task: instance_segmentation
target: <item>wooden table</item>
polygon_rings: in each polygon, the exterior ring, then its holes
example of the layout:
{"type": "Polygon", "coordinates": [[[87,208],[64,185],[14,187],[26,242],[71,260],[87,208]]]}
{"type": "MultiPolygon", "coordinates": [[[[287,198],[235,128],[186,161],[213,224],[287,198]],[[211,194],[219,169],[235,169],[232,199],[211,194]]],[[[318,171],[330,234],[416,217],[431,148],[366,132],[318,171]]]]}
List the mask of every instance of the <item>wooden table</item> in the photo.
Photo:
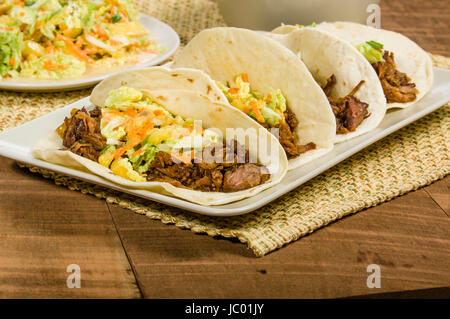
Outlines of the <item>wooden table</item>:
{"type": "MultiPolygon", "coordinates": [[[[17,166],[13,161],[0,157],[0,298],[31,297],[197,298],[312,298],[370,295],[376,298],[381,293],[392,293],[384,296],[436,296],[449,297],[450,275],[450,260],[449,177],[386,203],[345,218],[262,258],[257,258],[242,244],[236,241],[199,235],[138,215],[94,197],[69,190],[17,166]],[[67,267],[72,263],[81,267],[81,289],[70,289],[66,287],[67,267]],[[368,264],[378,264],[381,268],[381,288],[368,288],[366,284],[368,264]]],[[[450,8],[448,0],[431,1],[406,0],[382,2],[382,27],[402,32],[413,39],[430,52],[450,56],[450,8]]]]}

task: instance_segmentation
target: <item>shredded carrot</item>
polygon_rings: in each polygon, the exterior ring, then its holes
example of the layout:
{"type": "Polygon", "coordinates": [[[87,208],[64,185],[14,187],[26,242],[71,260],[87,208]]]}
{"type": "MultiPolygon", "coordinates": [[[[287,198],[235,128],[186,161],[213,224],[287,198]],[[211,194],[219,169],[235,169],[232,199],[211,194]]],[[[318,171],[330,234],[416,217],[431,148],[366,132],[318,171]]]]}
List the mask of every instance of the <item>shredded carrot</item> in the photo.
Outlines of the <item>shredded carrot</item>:
{"type": "Polygon", "coordinates": [[[85,40],[84,37],[80,37],[76,40],[75,45],[80,48],[81,48],[84,43],[85,40]]]}
{"type": "Polygon", "coordinates": [[[265,102],[268,103],[270,103],[272,99],[272,96],[269,92],[266,96],[265,102]]]}
{"type": "Polygon", "coordinates": [[[115,39],[110,39],[110,43],[113,45],[122,45],[124,44],[120,41],[114,40],[115,39]]]}
{"type": "Polygon", "coordinates": [[[153,112],[155,116],[159,116],[164,114],[165,113],[161,110],[157,109],[158,110],[154,110],[153,112]]]}
{"type": "Polygon", "coordinates": [[[126,113],[131,117],[135,117],[137,114],[137,113],[134,108],[129,108],[126,113]]]}
{"type": "Polygon", "coordinates": [[[44,63],[43,68],[44,66],[44,69],[48,70],[52,70],[54,68],[53,64],[51,60],[45,60],[44,63]]]}
{"type": "Polygon", "coordinates": [[[141,142],[139,141],[134,140],[130,140],[124,147],[120,148],[114,153],[113,158],[115,159],[121,156],[129,150],[133,148],[135,146],[141,142]]]}
{"type": "Polygon", "coordinates": [[[93,63],[95,61],[87,55],[84,51],[79,48],[68,38],[60,34],[58,34],[57,37],[59,39],[65,42],[65,43],[71,51],[72,51],[81,59],[89,63],[93,63]]]}
{"type": "Polygon", "coordinates": [[[232,102],[232,105],[236,108],[242,111],[246,114],[248,115],[250,110],[247,105],[243,103],[243,102],[239,100],[236,100],[232,102]]]}
{"type": "Polygon", "coordinates": [[[15,61],[16,62],[14,58],[10,58],[9,61],[9,65],[11,66],[15,65],[15,61]]]}
{"type": "Polygon", "coordinates": [[[25,16],[25,12],[21,12],[18,14],[22,17],[25,16]]]}
{"type": "Polygon", "coordinates": [[[152,129],[153,129],[154,125],[153,122],[149,122],[144,128],[143,130],[139,132],[139,134],[142,139],[143,140],[146,136],[148,131],[152,129]]]}
{"type": "Polygon", "coordinates": [[[234,94],[232,95],[238,94],[239,90],[239,88],[230,88],[228,91],[229,94],[234,94]]]}
{"type": "Polygon", "coordinates": [[[127,14],[122,5],[118,2],[114,0],[107,0],[111,5],[116,6],[125,18],[127,17],[127,14]]]}
{"type": "Polygon", "coordinates": [[[108,35],[103,28],[100,27],[102,26],[96,25],[95,26],[96,30],[98,35],[99,35],[100,38],[105,40],[108,39],[108,35]]]}
{"type": "Polygon", "coordinates": [[[143,130],[136,131],[133,129],[134,123],[130,120],[128,123],[127,132],[128,136],[130,139],[128,143],[124,146],[115,151],[113,158],[117,158],[121,156],[126,152],[143,141],[146,137],[147,136],[147,132],[152,128],[153,128],[153,123],[151,122],[145,126],[143,130]]]}
{"type": "Polygon", "coordinates": [[[56,50],[55,46],[51,44],[51,45],[48,46],[45,50],[47,54],[52,54],[56,52],[56,50]]]}
{"type": "Polygon", "coordinates": [[[236,82],[237,78],[240,76],[243,82],[247,82],[248,84],[248,75],[245,73],[241,73],[243,74],[239,74],[233,77],[233,81],[236,82]]]}
{"type": "Polygon", "coordinates": [[[110,109],[104,112],[105,115],[109,115],[109,114],[122,116],[124,115],[121,111],[113,109],[110,109]]]}
{"type": "Polygon", "coordinates": [[[142,154],[144,152],[143,148],[141,148],[139,149],[133,153],[132,152],[132,156],[136,156],[142,154]]]}
{"type": "Polygon", "coordinates": [[[15,5],[23,7],[25,6],[25,2],[23,1],[17,1],[13,4],[15,5]]]}
{"type": "Polygon", "coordinates": [[[258,122],[263,123],[265,122],[264,118],[261,113],[257,105],[256,101],[252,100],[250,103],[250,105],[251,109],[255,116],[258,122]]]}

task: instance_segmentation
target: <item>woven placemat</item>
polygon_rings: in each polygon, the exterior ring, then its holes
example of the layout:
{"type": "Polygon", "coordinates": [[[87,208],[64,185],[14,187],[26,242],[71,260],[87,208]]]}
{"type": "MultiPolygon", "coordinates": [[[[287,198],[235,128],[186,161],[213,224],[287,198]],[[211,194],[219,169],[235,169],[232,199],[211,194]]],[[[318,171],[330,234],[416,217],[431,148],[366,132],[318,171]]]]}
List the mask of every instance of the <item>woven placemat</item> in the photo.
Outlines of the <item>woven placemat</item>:
{"type": "MultiPolygon", "coordinates": [[[[109,202],[155,219],[200,233],[206,233],[211,236],[235,237],[247,245],[257,256],[261,256],[347,215],[378,204],[442,178],[450,172],[449,146],[450,114],[450,103],[435,112],[380,141],[350,158],[279,199],[252,213],[240,216],[224,218],[203,216],[142,199],[77,180],[38,168],[28,167],[31,171],[52,179],[59,185],[63,185],[71,189],[94,195],[109,202]]],[[[216,5],[206,0],[153,0],[155,1],[136,1],[143,12],[150,14],[172,26],[180,34],[183,45],[202,29],[224,24],[216,5]]],[[[32,93],[16,93],[0,91],[0,131],[13,127],[89,95],[90,89],[72,92],[40,94],[32,93]]],[[[450,58],[432,56],[435,65],[450,69],[450,58]]]]}

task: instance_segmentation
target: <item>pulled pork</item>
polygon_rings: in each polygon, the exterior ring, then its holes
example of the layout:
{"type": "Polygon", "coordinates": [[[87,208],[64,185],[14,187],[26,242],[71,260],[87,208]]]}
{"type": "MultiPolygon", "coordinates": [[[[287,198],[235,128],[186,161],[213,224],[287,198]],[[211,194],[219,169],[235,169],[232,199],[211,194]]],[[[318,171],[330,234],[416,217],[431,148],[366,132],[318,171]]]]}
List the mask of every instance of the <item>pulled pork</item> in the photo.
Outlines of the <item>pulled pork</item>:
{"type": "MultiPolygon", "coordinates": [[[[265,183],[270,177],[268,170],[262,165],[249,163],[249,153],[243,146],[234,141],[227,144],[214,147],[207,147],[201,152],[196,153],[191,162],[185,163],[175,158],[170,154],[162,151],[158,152],[145,175],[148,181],[168,182],[175,186],[203,191],[212,191],[233,192],[247,189],[265,183]]],[[[106,140],[101,134],[100,127],[101,111],[97,108],[89,113],[84,109],[73,111],[70,118],[65,118],[64,123],[56,130],[63,140],[63,145],[76,154],[97,162],[101,152],[106,146],[106,140]]]]}
{"type": "Polygon", "coordinates": [[[377,62],[372,64],[377,73],[381,83],[387,102],[392,103],[396,102],[405,103],[414,101],[418,92],[415,84],[410,82],[411,80],[406,74],[401,72],[396,69],[396,65],[394,59],[394,53],[387,51],[385,51],[383,56],[384,62],[377,62]]]}
{"type": "Polygon", "coordinates": [[[215,148],[209,147],[202,152],[196,152],[194,159],[189,163],[179,162],[168,153],[161,151],[157,153],[156,158],[152,163],[147,174],[147,181],[153,181],[168,182],[175,186],[189,188],[202,191],[212,191],[233,192],[247,189],[262,184],[267,181],[270,177],[268,170],[263,166],[257,164],[249,163],[248,151],[244,149],[234,140],[233,144],[229,143],[215,148]]]}
{"type": "Polygon", "coordinates": [[[100,155],[100,153],[106,146],[106,140],[102,135],[100,129],[101,110],[97,108],[88,113],[84,107],[80,110],[74,110],[69,118],[66,117],[63,124],[56,130],[63,140],[63,145],[68,148],[74,153],[92,160],[97,161],[100,155]]]}
{"type": "Polygon", "coordinates": [[[280,123],[274,126],[269,126],[269,124],[265,123],[262,124],[265,128],[270,129],[274,128],[278,129],[278,137],[279,141],[287,155],[288,158],[293,158],[298,156],[303,153],[316,148],[316,144],[312,142],[302,145],[297,145],[297,136],[295,130],[299,123],[294,113],[288,109],[283,113],[284,119],[280,123]]]}
{"type": "Polygon", "coordinates": [[[348,95],[343,98],[331,98],[331,92],[336,83],[336,79],[333,73],[327,81],[323,89],[328,98],[331,107],[336,119],[336,134],[344,134],[355,131],[358,126],[362,123],[362,121],[370,115],[368,111],[368,104],[360,101],[357,97],[353,96],[366,81],[361,81],[348,95]]]}

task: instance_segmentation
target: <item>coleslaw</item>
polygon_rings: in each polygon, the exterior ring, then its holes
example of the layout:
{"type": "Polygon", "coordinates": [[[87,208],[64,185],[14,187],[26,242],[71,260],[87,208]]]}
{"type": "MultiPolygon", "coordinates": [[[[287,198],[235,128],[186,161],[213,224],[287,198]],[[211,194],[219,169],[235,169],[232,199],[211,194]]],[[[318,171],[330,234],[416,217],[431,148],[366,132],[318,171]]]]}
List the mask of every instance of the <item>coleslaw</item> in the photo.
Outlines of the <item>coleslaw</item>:
{"type": "Polygon", "coordinates": [[[149,33],[139,21],[139,14],[132,0],[25,0],[5,0],[0,2],[0,78],[22,78],[53,79],[74,78],[82,76],[88,68],[108,68],[113,66],[136,63],[138,54],[159,54],[166,49],[151,39],[149,33]]]}

